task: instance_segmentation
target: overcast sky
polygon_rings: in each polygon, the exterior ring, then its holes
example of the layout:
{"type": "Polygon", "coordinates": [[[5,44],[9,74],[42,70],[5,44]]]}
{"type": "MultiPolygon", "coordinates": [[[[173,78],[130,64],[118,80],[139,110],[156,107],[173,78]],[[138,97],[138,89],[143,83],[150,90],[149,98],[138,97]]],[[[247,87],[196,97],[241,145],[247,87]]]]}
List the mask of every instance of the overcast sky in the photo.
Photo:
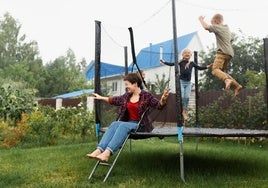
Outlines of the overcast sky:
{"type": "MultiPolygon", "coordinates": [[[[21,34],[26,34],[28,40],[33,40],[37,41],[41,56],[45,63],[65,54],[69,47],[73,50],[78,60],[80,60],[84,57],[88,62],[94,59],[95,49],[95,20],[101,21],[102,27],[102,42],[101,61],[120,65],[124,65],[124,46],[128,46],[129,62],[132,61],[129,31],[128,30],[129,26],[133,28],[136,56],[142,48],[147,47],[150,43],[154,44],[168,40],[173,38],[172,29],[172,17],[171,0],[0,0],[0,17],[3,18],[4,13],[8,12],[22,25],[21,34]]],[[[240,29],[247,36],[252,36],[262,38],[268,37],[268,27],[267,23],[268,13],[268,0],[262,0],[250,1],[240,0],[176,0],[177,35],[180,36],[197,30],[204,46],[211,46],[215,41],[214,35],[204,30],[197,19],[201,15],[205,15],[208,22],[215,13],[221,13],[224,17],[224,22],[229,25],[230,29],[234,32],[238,34],[240,29]]]]}

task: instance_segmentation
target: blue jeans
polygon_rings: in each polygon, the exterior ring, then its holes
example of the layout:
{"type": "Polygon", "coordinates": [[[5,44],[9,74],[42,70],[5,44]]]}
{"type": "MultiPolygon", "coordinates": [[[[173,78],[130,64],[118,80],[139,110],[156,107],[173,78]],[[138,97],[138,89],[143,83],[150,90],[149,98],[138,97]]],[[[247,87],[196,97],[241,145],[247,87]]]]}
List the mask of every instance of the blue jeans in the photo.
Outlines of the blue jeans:
{"type": "Polygon", "coordinates": [[[116,152],[123,143],[127,136],[132,130],[136,130],[138,127],[138,122],[131,121],[127,122],[119,121],[113,121],[106,131],[102,137],[102,138],[99,143],[97,148],[103,151],[106,149],[110,150],[112,154],[113,153],[116,152]]]}
{"type": "Polygon", "coordinates": [[[191,90],[191,81],[185,81],[181,79],[180,81],[181,89],[181,95],[182,99],[183,109],[186,109],[187,110],[189,105],[189,101],[191,90]]]}

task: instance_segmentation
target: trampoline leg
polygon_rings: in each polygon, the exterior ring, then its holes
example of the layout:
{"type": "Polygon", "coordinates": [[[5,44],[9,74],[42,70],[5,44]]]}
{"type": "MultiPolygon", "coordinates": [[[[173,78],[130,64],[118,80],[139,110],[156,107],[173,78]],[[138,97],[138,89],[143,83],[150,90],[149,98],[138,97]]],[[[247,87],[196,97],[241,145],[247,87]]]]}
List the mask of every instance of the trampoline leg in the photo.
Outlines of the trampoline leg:
{"type": "Polygon", "coordinates": [[[183,147],[183,143],[184,142],[180,141],[180,175],[181,179],[185,184],[184,173],[184,159],[183,152],[184,154],[183,147]]]}

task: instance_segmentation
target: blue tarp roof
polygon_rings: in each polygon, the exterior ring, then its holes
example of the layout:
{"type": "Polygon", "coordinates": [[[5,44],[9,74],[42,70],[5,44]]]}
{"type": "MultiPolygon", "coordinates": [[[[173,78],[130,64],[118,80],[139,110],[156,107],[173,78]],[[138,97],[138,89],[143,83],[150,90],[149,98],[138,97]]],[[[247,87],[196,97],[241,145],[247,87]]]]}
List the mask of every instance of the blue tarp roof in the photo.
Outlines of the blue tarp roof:
{"type": "Polygon", "coordinates": [[[68,93],[60,95],[59,95],[52,97],[53,99],[60,98],[72,98],[82,96],[84,94],[89,94],[95,91],[93,90],[95,89],[83,89],[85,90],[81,90],[68,93]]]}

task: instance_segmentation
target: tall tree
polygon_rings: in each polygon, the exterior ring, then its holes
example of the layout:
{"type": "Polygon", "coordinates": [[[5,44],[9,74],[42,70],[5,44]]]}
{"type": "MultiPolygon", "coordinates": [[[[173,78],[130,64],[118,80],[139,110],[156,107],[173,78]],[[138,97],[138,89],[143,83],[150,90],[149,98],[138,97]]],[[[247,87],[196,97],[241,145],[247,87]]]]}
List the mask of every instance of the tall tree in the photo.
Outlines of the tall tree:
{"type": "Polygon", "coordinates": [[[13,18],[9,13],[6,13],[0,21],[0,77],[10,79],[16,82],[23,82],[33,88],[38,87],[43,80],[39,73],[43,71],[42,59],[39,56],[38,46],[36,41],[26,42],[26,34],[20,35],[20,31],[21,27],[20,23],[13,18]]]}
{"type": "Polygon", "coordinates": [[[83,89],[88,88],[88,86],[85,75],[85,74],[80,70],[84,68],[85,64],[85,59],[80,62],[76,62],[76,60],[75,55],[71,49],[69,49],[66,56],[62,56],[47,64],[45,66],[47,76],[45,80],[45,86],[42,91],[43,95],[43,96],[50,97],[61,94],[74,91],[83,89]]]}
{"type": "Polygon", "coordinates": [[[21,27],[20,23],[16,20],[8,13],[5,13],[3,19],[0,19],[0,78],[10,80],[23,83],[30,88],[35,88],[37,91],[37,96],[42,97],[49,97],[71,91],[88,87],[85,76],[81,71],[85,68],[86,62],[83,58],[81,62],[77,62],[74,53],[71,49],[68,50],[66,56],[61,56],[57,58],[53,62],[49,62],[46,66],[43,66],[42,60],[39,56],[38,43],[35,41],[26,42],[26,34],[21,35],[20,32],[21,27]]]}

